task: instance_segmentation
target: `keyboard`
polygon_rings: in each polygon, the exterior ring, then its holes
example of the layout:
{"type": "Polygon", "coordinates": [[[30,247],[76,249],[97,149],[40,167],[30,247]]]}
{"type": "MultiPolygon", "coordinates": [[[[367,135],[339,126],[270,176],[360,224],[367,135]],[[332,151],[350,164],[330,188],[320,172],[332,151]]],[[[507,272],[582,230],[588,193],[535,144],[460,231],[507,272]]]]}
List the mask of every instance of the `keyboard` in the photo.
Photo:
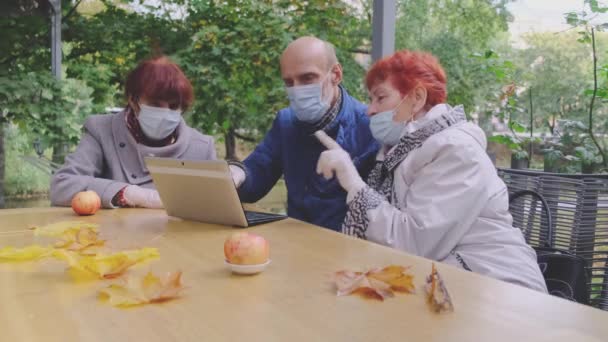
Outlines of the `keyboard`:
{"type": "Polygon", "coordinates": [[[258,224],[271,222],[284,219],[288,216],[279,214],[269,213],[250,211],[244,211],[245,215],[248,222],[249,226],[257,225],[258,224]]]}

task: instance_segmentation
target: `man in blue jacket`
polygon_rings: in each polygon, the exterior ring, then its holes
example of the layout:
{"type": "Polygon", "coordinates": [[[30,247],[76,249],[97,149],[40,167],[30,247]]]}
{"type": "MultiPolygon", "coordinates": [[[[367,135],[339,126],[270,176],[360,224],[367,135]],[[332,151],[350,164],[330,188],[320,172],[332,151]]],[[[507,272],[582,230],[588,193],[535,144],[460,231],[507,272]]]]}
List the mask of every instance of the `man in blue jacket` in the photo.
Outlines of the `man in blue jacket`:
{"type": "Polygon", "coordinates": [[[373,165],[379,146],[371,134],[365,106],[349,95],[340,84],[342,80],[342,68],[337,59],[332,45],[315,37],[302,37],[290,43],[283,53],[280,61],[281,73],[290,103],[289,107],[279,111],[270,130],[264,139],[242,163],[232,163],[230,168],[242,202],[257,202],[270,191],[280,177],[284,175],[288,196],[288,216],[331,229],[339,232],[346,213],[346,194],[335,179],[327,180],[316,173],[316,165],[320,155],[325,149],[312,133],[320,129],[336,140],[349,154],[364,180],[373,165]]]}

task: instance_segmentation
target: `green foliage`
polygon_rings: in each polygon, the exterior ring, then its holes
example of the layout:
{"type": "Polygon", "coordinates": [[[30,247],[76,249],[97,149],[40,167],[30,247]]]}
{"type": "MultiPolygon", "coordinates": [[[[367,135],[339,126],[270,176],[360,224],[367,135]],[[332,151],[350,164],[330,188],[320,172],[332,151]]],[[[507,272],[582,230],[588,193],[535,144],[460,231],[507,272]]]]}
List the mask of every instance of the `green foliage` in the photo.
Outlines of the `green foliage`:
{"type": "Polygon", "coordinates": [[[515,65],[512,61],[501,58],[497,52],[491,49],[486,51],[483,53],[473,53],[472,57],[476,62],[480,71],[494,75],[497,84],[512,82],[515,77],[516,69],[515,65]]]}
{"type": "MultiPolygon", "coordinates": [[[[588,101],[583,94],[584,90],[592,85],[592,69],[589,49],[585,45],[575,43],[577,38],[576,32],[558,33],[541,33],[529,34],[523,38],[528,48],[517,51],[513,54],[519,69],[525,70],[521,78],[521,83],[533,90],[534,112],[537,126],[553,130],[553,122],[562,118],[568,118],[582,120],[587,113],[588,101]]],[[[524,101],[528,94],[524,92],[522,96],[524,101]]]]}
{"type": "Polygon", "coordinates": [[[522,150],[522,148],[518,141],[513,137],[510,135],[504,135],[500,134],[502,135],[496,135],[489,138],[488,137],[488,141],[495,142],[506,146],[513,151],[518,151],[522,150]]]}
{"type": "Polygon", "coordinates": [[[5,192],[7,197],[40,193],[48,191],[51,176],[45,173],[24,161],[20,157],[24,155],[33,155],[31,140],[29,135],[25,134],[15,126],[10,126],[5,130],[6,165],[5,192]]]}
{"type": "Polygon", "coordinates": [[[545,141],[543,151],[545,159],[552,164],[556,166],[557,171],[569,173],[580,173],[582,165],[591,166],[595,166],[601,163],[602,161],[597,149],[590,137],[587,126],[581,122],[576,120],[560,120],[558,124],[558,129],[556,129],[553,137],[545,141]]]}
{"type": "MultiPolygon", "coordinates": [[[[514,153],[527,149],[524,142],[516,138],[527,130],[517,122],[529,122],[536,132],[542,131],[552,133],[553,137],[546,140],[543,147],[545,162],[555,166],[559,172],[580,172],[581,165],[596,165],[600,159],[601,154],[589,133],[588,126],[583,125],[581,120],[588,121],[589,107],[589,95],[593,94],[592,83],[593,78],[592,61],[590,57],[590,46],[574,43],[583,36],[574,32],[556,33],[542,33],[530,34],[524,37],[525,49],[513,49],[501,55],[493,51],[474,55],[479,61],[480,69],[495,78],[495,85],[505,84],[499,93],[500,102],[497,110],[490,100],[489,113],[507,121],[507,126],[512,132],[510,140],[502,139],[494,140],[505,145],[514,153]],[[530,123],[530,101],[534,104],[533,118],[530,123]]],[[[598,120],[594,120],[594,128],[600,128],[606,124],[606,108],[597,101],[594,109],[598,120]]],[[[595,39],[600,49],[607,47],[607,36],[600,36],[595,39]]],[[[606,83],[602,80],[596,94],[602,99],[608,92],[602,86],[606,83]]],[[[598,68],[601,80],[607,79],[604,66],[598,68]]]]}
{"type": "Polygon", "coordinates": [[[495,45],[506,44],[507,40],[507,22],[510,16],[505,6],[508,1],[476,0],[459,1],[441,0],[400,0],[399,5],[399,12],[396,30],[396,45],[398,49],[404,48],[429,51],[438,57],[448,76],[448,102],[455,104],[464,104],[466,111],[470,112],[488,98],[488,93],[494,93],[496,82],[486,71],[479,68],[478,59],[473,57],[472,53],[493,49],[495,45]]]}
{"type": "MultiPolygon", "coordinates": [[[[597,138],[594,130],[598,124],[598,120],[593,120],[599,116],[598,110],[599,102],[596,106],[596,99],[602,102],[608,102],[608,80],[606,76],[608,68],[608,64],[598,65],[598,51],[597,46],[599,41],[596,34],[608,27],[608,23],[597,24],[592,22],[598,15],[608,11],[608,7],[601,6],[597,0],[585,0],[584,2],[591,12],[582,11],[578,13],[573,12],[566,14],[566,18],[569,24],[574,28],[578,28],[580,37],[578,41],[591,48],[591,54],[592,76],[593,82],[591,86],[583,91],[584,96],[589,97],[589,104],[587,108],[588,116],[586,133],[590,142],[578,147],[575,151],[575,155],[579,158],[583,165],[583,169],[588,171],[601,161],[604,170],[608,168],[608,158],[605,151],[606,149],[605,142],[597,138]]],[[[604,121],[599,126],[605,129],[606,125],[605,112],[603,112],[604,121]]]]}
{"type": "Polygon", "coordinates": [[[2,5],[8,7],[7,9],[1,8],[0,15],[0,32],[2,32],[2,39],[0,39],[0,76],[4,76],[12,73],[48,69],[50,57],[48,19],[45,17],[46,13],[44,9],[40,9],[31,4],[27,7],[24,3],[24,8],[20,8],[18,3],[14,2],[10,2],[2,5]]]}
{"type": "Polygon", "coordinates": [[[93,113],[104,113],[106,107],[115,106],[118,102],[117,98],[121,97],[123,92],[121,88],[121,84],[116,79],[115,72],[111,66],[107,64],[92,61],[91,55],[85,55],[76,60],[70,62],[67,67],[67,74],[86,83],[86,85],[92,88],[93,113]]]}
{"type": "Polygon", "coordinates": [[[476,53],[472,55],[477,61],[479,66],[479,70],[489,75],[490,79],[494,78],[494,87],[493,91],[486,94],[488,100],[484,105],[478,107],[488,112],[488,115],[495,115],[502,120],[506,120],[509,133],[495,135],[487,140],[504,145],[512,151],[512,158],[518,159],[531,158],[528,151],[530,144],[538,140],[528,137],[523,138],[522,135],[534,128],[522,124],[514,118],[518,116],[523,116],[527,111],[520,102],[521,100],[517,94],[517,84],[519,84],[521,76],[513,62],[502,57],[496,52],[492,50],[487,50],[484,54],[476,53]],[[498,88],[501,84],[505,85],[498,88]]]}
{"type": "Polygon", "coordinates": [[[197,101],[189,119],[194,126],[208,132],[218,131],[223,133],[240,128],[264,131],[274,117],[276,110],[286,104],[284,92],[278,68],[279,55],[291,37],[286,32],[287,22],[274,13],[272,6],[261,3],[231,1],[226,4],[217,4],[213,1],[192,1],[189,18],[194,32],[189,46],[178,53],[175,58],[183,68],[195,86],[197,101]]]}
{"type": "Polygon", "coordinates": [[[127,73],[134,68],[140,60],[162,53],[171,54],[190,43],[184,20],[173,20],[165,16],[156,15],[152,13],[143,13],[132,11],[126,6],[119,6],[109,2],[105,2],[105,9],[92,16],[84,15],[73,15],[66,20],[63,33],[64,44],[69,44],[70,52],[64,62],[67,68],[67,76],[84,80],[88,86],[94,88],[93,95],[96,112],[102,112],[105,107],[112,106],[121,106],[125,103],[122,96],[127,73]]]}
{"type": "Polygon", "coordinates": [[[83,121],[85,117],[91,113],[92,101],[90,97],[92,90],[81,81],[73,79],[58,81],[47,72],[30,73],[0,77],[0,112],[4,121],[16,123],[22,131],[32,133],[40,137],[46,146],[55,146],[63,143],[74,144],[78,142],[83,121]]]}

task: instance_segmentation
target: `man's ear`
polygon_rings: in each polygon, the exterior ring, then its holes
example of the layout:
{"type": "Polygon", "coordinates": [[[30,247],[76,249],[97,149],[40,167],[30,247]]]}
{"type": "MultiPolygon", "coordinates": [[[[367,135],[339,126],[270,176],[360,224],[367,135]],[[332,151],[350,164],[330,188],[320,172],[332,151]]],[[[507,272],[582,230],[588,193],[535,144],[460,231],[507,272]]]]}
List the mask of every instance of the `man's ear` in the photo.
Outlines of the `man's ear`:
{"type": "Polygon", "coordinates": [[[333,86],[337,86],[338,85],[342,82],[343,78],[343,72],[341,64],[337,63],[332,67],[331,72],[331,81],[333,86]]]}

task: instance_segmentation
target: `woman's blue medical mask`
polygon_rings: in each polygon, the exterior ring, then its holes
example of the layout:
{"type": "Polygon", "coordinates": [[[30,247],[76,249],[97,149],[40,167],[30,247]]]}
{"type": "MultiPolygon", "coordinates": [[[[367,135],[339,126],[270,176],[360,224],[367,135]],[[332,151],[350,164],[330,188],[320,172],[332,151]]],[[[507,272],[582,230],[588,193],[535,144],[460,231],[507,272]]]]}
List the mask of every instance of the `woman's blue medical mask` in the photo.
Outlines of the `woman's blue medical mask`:
{"type": "Polygon", "coordinates": [[[383,145],[393,146],[397,144],[402,136],[404,135],[406,125],[410,122],[397,122],[393,121],[396,111],[403,102],[405,98],[404,96],[403,98],[396,107],[391,110],[380,112],[370,117],[370,129],[373,137],[383,145]]]}
{"type": "Polygon", "coordinates": [[[298,120],[308,123],[315,123],[321,120],[330,108],[330,102],[323,100],[323,84],[331,72],[331,70],[320,82],[313,84],[298,86],[287,87],[286,89],[290,104],[291,109],[293,110],[298,120]]]}
{"type": "Polygon", "coordinates": [[[138,117],[139,124],[144,134],[149,138],[153,140],[161,140],[169,136],[173,132],[175,131],[181,120],[181,112],[178,110],[173,110],[169,108],[155,107],[140,104],[140,111],[138,117]]]}

